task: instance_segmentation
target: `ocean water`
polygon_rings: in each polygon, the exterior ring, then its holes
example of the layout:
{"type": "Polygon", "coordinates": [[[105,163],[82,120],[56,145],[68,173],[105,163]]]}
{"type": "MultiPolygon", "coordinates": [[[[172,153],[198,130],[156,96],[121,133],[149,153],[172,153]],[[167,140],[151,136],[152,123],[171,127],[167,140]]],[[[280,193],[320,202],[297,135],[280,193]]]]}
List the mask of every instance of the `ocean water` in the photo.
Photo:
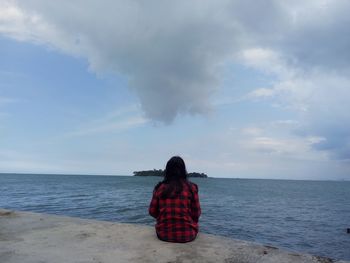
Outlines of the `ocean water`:
{"type": "MultiPolygon", "coordinates": [[[[200,230],[203,232],[256,242],[295,251],[325,256],[337,259],[345,259],[350,260],[350,234],[346,234],[346,229],[350,227],[350,182],[322,181],[253,180],[241,179],[195,178],[191,180],[198,184],[202,211],[202,215],[200,219],[200,230]]],[[[148,214],[148,207],[154,185],[162,178],[150,177],[106,176],[62,175],[6,174],[0,174],[0,208],[39,212],[110,221],[151,225],[155,222],[148,214]]]]}

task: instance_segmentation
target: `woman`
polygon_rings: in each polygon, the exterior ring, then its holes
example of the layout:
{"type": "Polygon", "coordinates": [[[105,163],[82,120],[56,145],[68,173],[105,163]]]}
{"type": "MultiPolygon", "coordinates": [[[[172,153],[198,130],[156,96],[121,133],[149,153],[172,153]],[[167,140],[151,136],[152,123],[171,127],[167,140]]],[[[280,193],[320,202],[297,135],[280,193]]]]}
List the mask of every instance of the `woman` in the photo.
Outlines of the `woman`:
{"type": "Polygon", "coordinates": [[[173,242],[178,242],[182,243],[191,241],[196,238],[198,231],[198,220],[201,212],[198,194],[198,186],[195,184],[187,180],[187,173],[184,161],[181,157],[173,156],[167,163],[164,175],[164,180],[156,185],[154,189],[152,198],[149,209],[149,214],[158,220],[155,227],[158,238],[164,241],[173,242]]]}

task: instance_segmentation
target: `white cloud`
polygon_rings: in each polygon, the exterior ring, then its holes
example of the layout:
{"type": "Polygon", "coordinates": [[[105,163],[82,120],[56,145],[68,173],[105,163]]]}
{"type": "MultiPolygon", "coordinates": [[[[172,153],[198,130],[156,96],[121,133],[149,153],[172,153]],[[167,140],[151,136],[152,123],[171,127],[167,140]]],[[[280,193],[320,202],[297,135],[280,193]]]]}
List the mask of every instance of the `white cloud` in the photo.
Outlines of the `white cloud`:
{"type": "Polygon", "coordinates": [[[293,68],[287,68],[287,64],[286,59],[282,55],[275,51],[271,49],[264,48],[260,48],[256,47],[257,48],[251,48],[242,50],[238,55],[238,60],[245,65],[257,69],[266,73],[271,74],[279,78],[289,76],[294,74],[293,68]]]}
{"type": "Polygon", "coordinates": [[[295,120],[287,119],[285,120],[278,120],[271,122],[271,125],[274,126],[295,126],[299,125],[299,122],[295,120]]]}
{"type": "MultiPolygon", "coordinates": [[[[289,71],[294,73],[289,75],[283,74],[279,75],[279,70],[273,72],[279,76],[270,88],[261,88],[253,91],[247,94],[246,98],[255,99],[269,99],[273,105],[277,104],[280,110],[286,110],[298,113],[298,126],[293,128],[297,134],[301,136],[311,136],[324,138],[324,140],[313,143],[313,149],[330,152],[333,158],[346,160],[350,160],[350,132],[349,119],[350,105],[348,101],[350,97],[350,78],[338,71],[328,71],[318,68],[303,69],[281,64],[280,66],[286,68],[282,71],[289,71]]],[[[253,68],[256,65],[252,64],[253,68]]]]}
{"type": "Polygon", "coordinates": [[[20,101],[19,99],[15,98],[0,96],[0,111],[1,109],[0,114],[0,119],[6,118],[10,116],[12,115],[8,112],[3,110],[3,108],[9,104],[16,103],[20,101]]]}
{"type": "Polygon", "coordinates": [[[247,135],[251,135],[255,136],[259,135],[264,131],[260,128],[254,127],[246,127],[248,128],[243,128],[242,131],[243,134],[247,135]]]}
{"type": "Polygon", "coordinates": [[[19,101],[18,99],[6,97],[1,97],[0,95],[0,106],[4,105],[5,104],[14,103],[19,101]]]}
{"type": "Polygon", "coordinates": [[[87,128],[71,132],[65,134],[65,137],[69,137],[80,136],[89,135],[98,133],[113,132],[118,132],[127,130],[131,128],[134,128],[146,123],[147,121],[148,120],[142,117],[134,117],[136,118],[132,118],[118,122],[114,123],[105,124],[101,126],[87,128]]]}
{"type": "Polygon", "coordinates": [[[251,161],[256,161],[261,158],[267,158],[266,161],[268,164],[277,166],[276,161],[277,159],[295,161],[295,160],[306,161],[324,161],[328,159],[328,154],[320,151],[314,151],[314,144],[325,142],[325,137],[308,135],[300,136],[295,133],[300,127],[300,123],[297,121],[289,119],[273,121],[261,122],[253,126],[248,126],[243,128],[237,133],[231,133],[235,137],[240,139],[237,141],[239,152],[254,156],[251,161]]]}
{"type": "Polygon", "coordinates": [[[64,134],[64,138],[69,138],[78,136],[95,135],[93,134],[108,133],[123,132],[133,128],[140,127],[150,121],[147,118],[143,117],[136,105],[131,105],[106,114],[106,115],[102,117],[88,122],[84,124],[80,124],[81,127],[75,130],[68,132],[64,134]]]}
{"type": "Polygon", "coordinates": [[[282,138],[268,137],[257,136],[248,139],[250,140],[242,140],[242,147],[245,148],[263,153],[285,155],[289,155],[296,158],[305,158],[305,154],[307,154],[312,150],[311,147],[312,143],[322,141],[322,138],[311,137],[303,139],[297,138],[282,138]],[[304,156],[300,156],[301,153],[304,156]]]}
{"type": "Polygon", "coordinates": [[[0,172],[21,172],[25,173],[29,171],[36,172],[48,172],[57,171],[63,168],[58,165],[49,164],[43,161],[43,158],[36,156],[33,153],[29,154],[25,154],[12,150],[4,150],[3,148],[0,152],[0,172]]]}
{"type": "Polygon", "coordinates": [[[247,94],[246,98],[258,98],[271,97],[276,95],[276,91],[274,89],[268,88],[258,88],[248,94],[247,94]]]}

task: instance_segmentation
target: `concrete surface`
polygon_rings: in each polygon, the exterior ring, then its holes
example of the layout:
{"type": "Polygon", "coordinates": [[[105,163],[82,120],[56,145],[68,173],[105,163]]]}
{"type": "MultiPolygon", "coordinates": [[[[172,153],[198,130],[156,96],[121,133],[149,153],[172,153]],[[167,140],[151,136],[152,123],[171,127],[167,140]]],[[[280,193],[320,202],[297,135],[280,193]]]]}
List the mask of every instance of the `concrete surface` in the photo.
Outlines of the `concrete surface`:
{"type": "MultiPolygon", "coordinates": [[[[330,259],[290,252],[267,246],[205,234],[200,234],[194,242],[183,244],[166,243],[158,240],[152,227],[108,222],[26,212],[19,212],[0,209],[0,263],[43,263],[47,262],[58,263],[68,263],[72,262],[79,263],[152,262],[183,263],[190,262],[210,262],[239,263],[264,262],[278,263],[321,262],[325,263],[334,262],[330,259]]],[[[336,261],[340,263],[346,261],[336,261]]]]}

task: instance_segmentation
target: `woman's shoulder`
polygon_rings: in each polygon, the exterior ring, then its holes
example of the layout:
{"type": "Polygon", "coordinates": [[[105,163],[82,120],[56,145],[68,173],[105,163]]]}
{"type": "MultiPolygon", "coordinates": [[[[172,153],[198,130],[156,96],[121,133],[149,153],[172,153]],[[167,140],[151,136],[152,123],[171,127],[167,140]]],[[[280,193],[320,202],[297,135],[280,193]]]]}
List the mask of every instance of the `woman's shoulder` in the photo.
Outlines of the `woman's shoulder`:
{"type": "Polygon", "coordinates": [[[198,192],[198,185],[188,180],[187,183],[187,184],[191,190],[192,191],[198,192]]]}
{"type": "Polygon", "coordinates": [[[163,186],[163,182],[158,182],[156,186],[154,188],[154,192],[158,191],[157,190],[163,186]]]}

